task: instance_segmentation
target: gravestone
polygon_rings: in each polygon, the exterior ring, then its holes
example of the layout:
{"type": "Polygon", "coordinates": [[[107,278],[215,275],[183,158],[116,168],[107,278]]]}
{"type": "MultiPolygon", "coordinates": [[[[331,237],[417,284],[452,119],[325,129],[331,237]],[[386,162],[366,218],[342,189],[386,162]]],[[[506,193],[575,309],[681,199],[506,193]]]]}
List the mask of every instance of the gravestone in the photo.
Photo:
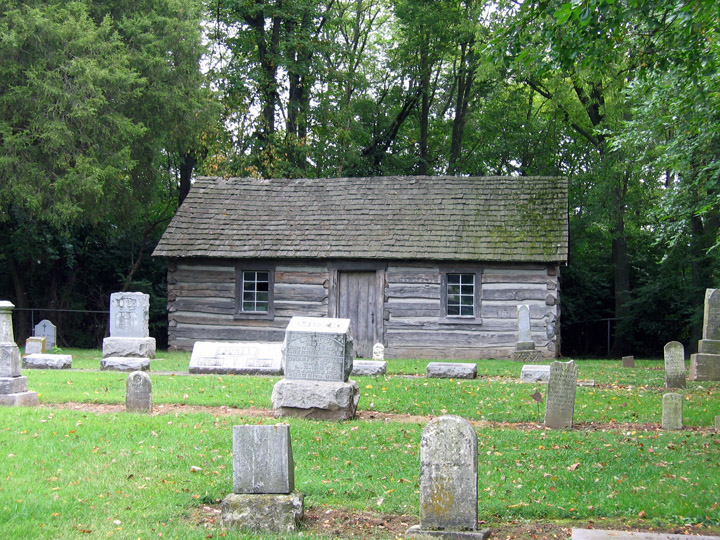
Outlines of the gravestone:
{"type": "Polygon", "coordinates": [[[528,304],[519,304],[517,308],[518,337],[513,355],[513,360],[520,362],[538,362],[542,360],[542,356],[541,352],[536,350],[534,342],[531,335],[531,325],[530,308],[528,304]]]}
{"type": "Polygon", "coordinates": [[[21,375],[21,358],[18,346],[14,340],[12,321],[12,313],[14,306],[10,301],[0,301],[0,406],[38,406],[38,392],[27,391],[27,378],[21,375]]]}
{"type": "Polygon", "coordinates": [[[233,493],[226,496],[221,505],[222,524],[227,527],[237,527],[274,533],[291,533],[296,530],[303,513],[303,494],[295,491],[294,480],[294,465],[289,425],[280,424],[276,425],[253,425],[233,426],[233,493]]]}
{"type": "Polygon", "coordinates": [[[720,415],[716,415],[718,416],[715,416],[714,423],[715,430],[720,432],[720,415]]]}
{"type": "Polygon", "coordinates": [[[373,358],[371,358],[375,361],[385,361],[385,348],[383,344],[381,343],[376,343],[373,347],[373,358]]]}
{"type": "Polygon", "coordinates": [[[550,375],[550,365],[524,365],[521,370],[521,382],[525,383],[548,382],[550,375]]]}
{"type": "Polygon", "coordinates": [[[46,338],[42,337],[27,337],[24,352],[25,355],[32,354],[41,354],[45,353],[46,349],[46,338]]]}
{"type": "Polygon", "coordinates": [[[331,420],[346,420],[354,417],[359,397],[359,389],[356,382],[348,379],[353,367],[353,343],[349,319],[293,317],[286,330],[283,356],[284,378],[274,385],[272,394],[273,412],[276,417],[290,416],[331,420]]]}
{"type": "Polygon", "coordinates": [[[44,337],[46,340],[46,351],[50,351],[56,347],[57,343],[57,330],[55,325],[51,321],[44,319],[34,326],[34,337],[44,337]]]}
{"type": "Polygon", "coordinates": [[[662,415],[662,429],[667,430],[681,430],[683,427],[683,399],[681,395],[676,393],[663,394],[662,415]]]}
{"type": "Polygon", "coordinates": [[[682,344],[676,341],[673,341],[666,344],[664,348],[665,376],[665,384],[666,388],[686,388],[686,375],[684,355],[684,348],[682,344]]]}
{"type": "Polygon", "coordinates": [[[548,385],[545,416],[544,422],[546,427],[557,429],[570,428],[573,424],[573,419],[577,378],[577,366],[573,361],[565,362],[556,361],[551,363],[548,385]]]}
{"type": "Polygon", "coordinates": [[[152,413],[152,383],[149,375],[142,371],[134,371],[126,378],[126,412],[133,412],[152,413]]]}
{"type": "Polygon", "coordinates": [[[623,356],[622,359],[622,366],[625,368],[634,368],[635,366],[635,361],[634,356],[623,356]]]}
{"type": "Polygon", "coordinates": [[[149,336],[149,295],[138,292],[120,292],[110,294],[110,336],[103,339],[103,345],[101,365],[102,370],[126,371],[145,370],[149,369],[150,359],[155,357],[156,347],[156,340],[149,336]]]}
{"type": "Polygon", "coordinates": [[[703,324],[703,337],[698,344],[698,353],[691,355],[690,362],[689,379],[701,381],[720,381],[720,289],[707,289],[705,298],[703,324]]]}
{"type": "Polygon", "coordinates": [[[365,360],[354,359],[353,364],[351,375],[360,376],[380,376],[385,374],[387,369],[387,361],[365,360]]]}
{"type": "Polygon", "coordinates": [[[429,378],[444,378],[467,379],[475,379],[477,375],[477,365],[473,363],[433,362],[429,362],[426,367],[426,376],[429,378]]]}
{"type": "Polygon", "coordinates": [[[198,341],[194,344],[189,366],[189,372],[197,374],[209,373],[216,374],[262,375],[282,375],[282,343],[240,342],[231,343],[227,342],[204,342],[198,341]]]}
{"type": "Polygon", "coordinates": [[[24,369],[70,369],[72,366],[72,355],[62,354],[52,354],[46,353],[44,354],[36,353],[34,354],[24,355],[22,360],[24,369]]]}
{"type": "Polygon", "coordinates": [[[440,538],[487,538],[489,530],[477,530],[477,499],[478,495],[477,454],[477,435],[468,421],[458,416],[446,415],[431,420],[423,430],[421,439],[420,462],[420,525],[409,528],[405,537],[411,539],[440,538]]]}

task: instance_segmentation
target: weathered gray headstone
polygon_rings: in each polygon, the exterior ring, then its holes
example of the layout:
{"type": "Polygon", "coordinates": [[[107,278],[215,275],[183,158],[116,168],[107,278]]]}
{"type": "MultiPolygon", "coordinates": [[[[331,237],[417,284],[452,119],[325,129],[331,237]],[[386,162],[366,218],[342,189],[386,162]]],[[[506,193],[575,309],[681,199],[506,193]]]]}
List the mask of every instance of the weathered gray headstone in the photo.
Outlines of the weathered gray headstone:
{"type": "Polygon", "coordinates": [[[46,350],[46,338],[42,337],[27,337],[26,342],[24,353],[25,355],[32,354],[44,354],[46,350]]]}
{"type": "Polygon", "coordinates": [[[127,372],[142,371],[146,371],[150,369],[150,362],[148,358],[122,357],[108,357],[101,360],[100,366],[101,370],[127,372]]]}
{"type": "Polygon", "coordinates": [[[376,361],[384,361],[385,359],[385,348],[383,344],[381,343],[376,343],[373,347],[373,360],[376,361]]]}
{"type": "Polygon", "coordinates": [[[680,343],[676,341],[671,341],[665,345],[664,350],[665,374],[666,388],[685,388],[686,384],[686,372],[684,356],[684,346],[680,343]]]}
{"type": "Polygon", "coordinates": [[[221,516],[224,527],[236,527],[274,533],[291,533],[296,531],[303,514],[303,494],[295,491],[294,484],[294,465],[289,425],[278,425],[253,425],[233,426],[233,493],[226,496],[221,505],[221,516]]]}
{"type": "Polygon", "coordinates": [[[23,356],[23,369],[70,369],[72,366],[72,355],[62,354],[43,354],[37,353],[23,356]]]}
{"type": "Polygon", "coordinates": [[[346,382],[351,372],[354,354],[350,323],[349,319],[303,317],[293,317],[286,330],[284,360],[284,371],[286,379],[337,381],[346,382]]]}
{"type": "Polygon", "coordinates": [[[154,358],[156,353],[156,342],[154,338],[126,338],[108,337],[103,339],[103,357],[123,357],[148,358],[154,358]]]}
{"type": "Polygon", "coordinates": [[[663,394],[662,417],[662,429],[669,430],[681,430],[683,427],[683,402],[682,395],[674,393],[663,394]]]}
{"type": "Polygon", "coordinates": [[[478,495],[477,482],[477,435],[468,421],[458,416],[448,415],[436,418],[429,422],[422,432],[420,456],[420,525],[410,528],[406,534],[406,538],[416,539],[432,537],[465,538],[466,536],[452,536],[461,533],[471,534],[467,538],[487,538],[488,530],[477,531],[477,499],[478,495]]]}
{"type": "Polygon", "coordinates": [[[273,411],[276,417],[289,416],[333,420],[349,419],[354,417],[359,397],[359,389],[356,382],[348,379],[353,367],[354,349],[349,319],[293,317],[287,327],[284,345],[283,360],[285,378],[275,384],[272,395],[273,411]]]}
{"type": "Polygon", "coordinates": [[[122,337],[145,338],[149,336],[149,295],[138,292],[120,292],[116,293],[112,293],[110,299],[110,337],[122,337]]]}
{"type": "Polygon", "coordinates": [[[152,383],[149,375],[142,371],[134,371],[126,378],[126,412],[133,412],[152,413],[152,383]]]}
{"type": "Polygon", "coordinates": [[[387,361],[363,360],[355,359],[353,363],[353,369],[351,373],[352,375],[373,376],[380,376],[385,374],[387,369],[387,361]]]}
{"type": "Polygon", "coordinates": [[[429,378],[444,378],[467,379],[474,379],[477,375],[477,365],[474,363],[463,363],[441,362],[429,362],[426,367],[426,376],[429,378]]]}
{"type": "Polygon", "coordinates": [[[243,493],[290,494],[294,489],[294,465],[290,432],[290,426],[286,424],[274,425],[241,425],[233,426],[233,493],[243,493]]]}
{"type": "Polygon", "coordinates": [[[545,426],[551,428],[560,429],[572,427],[577,381],[577,366],[573,361],[565,362],[554,361],[551,365],[546,401],[545,426]]]}
{"type": "Polygon", "coordinates": [[[720,415],[716,415],[714,421],[714,426],[716,431],[720,431],[720,415]]]}
{"type": "Polygon", "coordinates": [[[622,364],[624,368],[634,368],[635,366],[635,361],[634,356],[623,356],[622,359],[622,364]]]}
{"type": "Polygon", "coordinates": [[[21,358],[18,346],[14,340],[12,321],[12,313],[14,306],[10,301],[0,301],[0,406],[38,406],[38,392],[27,391],[27,378],[21,375],[21,358]]]}
{"type": "Polygon", "coordinates": [[[550,375],[550,365],[534,365],[530,364],[522,366],[521,375],[521,382],[525,383],[548,382],[550,375]]]}
{"type": "Polygon", "coordinates": [[[189,373],[196,373],[233,374],[246,375],[282,375],[282,343],[240,342],[233,343],[223,342],[206,342],[198,341],[194,344],[189,366],[189,373]]]}
{"type": "Polygon", "coordinates": [[[704,312],[703,337],[698,344],[698,353],[691,355],[690,361],[689,379],[701,381],[720,381],[720,289],[706,289],[704,312]]]}
{"type": "Polygon", "coordinates": [[[50,351],[56,347],[57,343],[57,330],[54,324],[50,320],[44,319],[34,326],[34,336],[39,337],[46,337],[46,351],[50,351]]]}
{"type": "Polygon", "coordinates": [[[518,338],[516,345],[516,351],[535,350],[535,345],[532,339],[531,334],[530,307],[526,304],[521,304],[517,306],[518,338]]]}

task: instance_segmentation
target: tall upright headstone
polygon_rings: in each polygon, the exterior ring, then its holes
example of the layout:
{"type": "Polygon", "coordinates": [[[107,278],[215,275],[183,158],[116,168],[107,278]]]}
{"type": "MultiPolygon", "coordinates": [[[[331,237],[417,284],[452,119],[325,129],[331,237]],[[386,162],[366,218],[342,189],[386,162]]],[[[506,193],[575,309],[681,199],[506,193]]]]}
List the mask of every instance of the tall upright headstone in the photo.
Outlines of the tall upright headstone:
{"type": "Polygon", "coordinates": [[[291,416],[331,420],[346,420],[354,417],[359,397],[359,389],[356,382],[348,379],[352,370],[354,351],[349,319],[293,317],[286,330],[283,357],[285,378],[274,384],[272,395],[273,410],[276,417],[291,416]]]}
{"type": "Polygon", "coordinates": [[[707,289],[705,296],[702,339],[698,342],[698,353],[691,355],[690,362],[689,379],[701,381],[720,381],[720,289],[707,289]]]}
{"type": "Polygon", "coordinates": [[[150,359],[154,358],[156,350],[156,340],[149,336],[149,295],[137,292],[120,292],[111,294],[110,303],[110,337],[103,339],[103,358],[101,362],[101,369],[120,371],[136,371],[149,369],[150,359]]]}
{"type": "Polygon", "coordinates": [[[233,426],[233,493],[226,496],[221,505],[221,515],[224,526],[238,527],[275,533],[290,533],[295,531],[303,515],[303,494],[295,491],[294,480],[294,465],[289,425],[280,424],[276,425],[243,425],[233,426]]]}
{"type": "Polygon", "coordinates": [[[458,416],[448,415],[436,418],[429,422],[422,432],[420,457],[420,525],[409,528],[405,537],[411,539],[440,538],[487,538],[489,531],[477,529],[478,512],[477,507],[478,487],[477,460],[477,435],[468,421],[458,416]]]}
{"type": "Polygon", "coordinates": [[[557,429],[571,428],[573,424],[574,407],[577,382],[577,366],[573,361],[565,362],[556,361],[551,364],[547,390],[546,407],[544,423],[546,427],[557,429]]]}
{"type": "Polygon", "coordinates": [[[126,412],[133,412],[152,413],[152,382],[149,375],[142,371],[136,371],[129,374],[126,380],[126,412]]]}
{"type": "Polygon", "coordinates": [[[21,375],[21,358],[18,346],[14,340],[12,321],[12,313],[14,306],[10,301],[0,301],[0,406],[38,406],[38,396],[36,392],[27,390],[27,378],[21,375]]]}
{"type": "Polygon", "coordinates": [[[662,429],[669,430],[681,430],[683,427],[683,402],[682,395],[674,393],[663,394],[662,415],[662,429]]]}
{"type": "Polygon", "coordinates": [[[43,337],[47,340],[45,345],[46,351],[50,351],[56,347],[57,343],[57,330],[55,325],[51,321],[44,319],[34,326],[34,336],[39,337],[43,337]]]}
{"type": "Polygon", "coordinates": [[[533,362],[537,362],[542,360],[541,352],[536,350],[534,342],[531,335],[531,319],[530,306],[527,304],[521,304],[517,306],[517,314],[518,336],[513,357],[514,361],[533,362]]]}
{"type": "Polygon", "coordinates": [[[684,347],[681,342],[671,341],[665,345],[664,350],[665,378],[665,384],[666,388],[686,388],[686,372],[684,354],[684,347]]]}

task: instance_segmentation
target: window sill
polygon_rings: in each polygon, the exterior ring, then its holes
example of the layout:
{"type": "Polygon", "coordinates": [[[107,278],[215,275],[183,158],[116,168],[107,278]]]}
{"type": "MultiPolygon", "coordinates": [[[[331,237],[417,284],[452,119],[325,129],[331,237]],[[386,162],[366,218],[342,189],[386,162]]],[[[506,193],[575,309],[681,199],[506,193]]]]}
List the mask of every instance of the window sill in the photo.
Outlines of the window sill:
{"type": "Polygon", "coordinates": [[[233,316],[234,320],[274,320],[274,313],[270,312],[237,312],[233,316]]]}
{"type": "Polygon", "coordinates": [[[482,325],[482,319],[474,317],[443,317],[438,320],[438,324],[457,325],[467,325],[478,326],[482,325]]]}

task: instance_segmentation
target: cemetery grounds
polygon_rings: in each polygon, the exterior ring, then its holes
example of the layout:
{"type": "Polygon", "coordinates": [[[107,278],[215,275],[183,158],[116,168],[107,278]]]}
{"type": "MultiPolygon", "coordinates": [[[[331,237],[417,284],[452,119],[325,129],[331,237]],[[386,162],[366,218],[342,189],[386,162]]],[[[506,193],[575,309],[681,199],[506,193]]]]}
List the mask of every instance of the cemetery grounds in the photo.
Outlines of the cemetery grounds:
{"type": "Polygon", "coordinates": [[[434,416],[456,413],[472,422],[478,434],[479,518],[494,539],[536,538],[541,539],[569,538],[570,528],[627,529],[688,534],[720,534],[720,434],[714,428],[714,417],[720,414],[720,382],[688,382],[683,395],[685,429],[681,431],[660,430],[664,374],[662,360],[637,360],[635,369],[622,368],[620,361],[577,360],[579,382],[594,380],[595,386],[577,386],[573,430],[548,430],[542,426],[546,385],[519,383],[521,363],[495,360],[479,361],[477,380],[429,379],[424,376],[426,360],[389,360],[386,377],[356,377],[361,391],[357,420],[336,423],[272,418],[270,396],[277,377],[187,375],[190,353],[162,352],[152,361],[153,415],[125,412],[125,373],[98,370],[101,351],[73,350],[73,370],[23,370],[30,390],[39,392],[40,408],[0,408],[0,538],[116,539],[181,538],[274,538],[220,527],[219,503],[232,489],[232,425],[287,422],[291,427],[297,489],[305,494],[305,521],[296,538],[402,538],[407,527],[418,523],[419,487],[419,450],[422,428],[434,416]],[[531,397],[537,389],[544,400],[540,404],[531,397]]]}

